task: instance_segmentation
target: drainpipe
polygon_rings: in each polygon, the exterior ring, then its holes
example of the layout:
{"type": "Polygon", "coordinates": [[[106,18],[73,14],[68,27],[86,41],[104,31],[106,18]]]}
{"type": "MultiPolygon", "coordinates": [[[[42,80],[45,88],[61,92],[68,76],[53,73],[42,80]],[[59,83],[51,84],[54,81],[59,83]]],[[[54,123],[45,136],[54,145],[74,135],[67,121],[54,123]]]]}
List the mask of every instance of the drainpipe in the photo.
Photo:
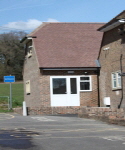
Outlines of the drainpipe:
{"type": "MultiPolygon", "coordinates": [[[[123,76],[121,75],[121,100],[119,106],[118,104],[118,109],[120,109],[123,99],[123,76]]],[[[122,58],[123,54],[121,54],[120,59],[120,67],[121,73],[122,75],[122,58]]]]}
{"type": "Polygon", "coordinates": [[[98,68],[97,76],[97,80],[98,92],[98,107],[100,107],[100,93],[99,88],[100,90],[99,85],[99,80],[100,70],[98,68]]]}
{"type": "Polygon", "coordinates": [[[99,85],[99,80],[100,70],[101,66],[99,60],[95,60],[97,67],[98,65],[97,72],[97,80],[98,92],[98,107],[100,107],[100,91],[99,88],[100,90],[99,85]]]}

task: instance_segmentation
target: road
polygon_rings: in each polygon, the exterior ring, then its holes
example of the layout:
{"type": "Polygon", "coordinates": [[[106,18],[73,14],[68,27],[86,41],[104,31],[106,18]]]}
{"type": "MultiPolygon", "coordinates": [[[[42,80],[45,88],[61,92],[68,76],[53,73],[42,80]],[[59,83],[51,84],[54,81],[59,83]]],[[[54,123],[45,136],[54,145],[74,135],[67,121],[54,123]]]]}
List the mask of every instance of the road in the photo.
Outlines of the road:
{"type": "Polygon", "coordinates": [[[0,116],[0,150],[55,150],[124,150],[125,148],[125,127],[121,126],[114,125],[110,125],[106,123],[90,119],[78,118],[79,117],[73,115],[43,116],[21,116],[17,114],[11,113],[13,114],[7,114],[1,113],[0,116]]]}

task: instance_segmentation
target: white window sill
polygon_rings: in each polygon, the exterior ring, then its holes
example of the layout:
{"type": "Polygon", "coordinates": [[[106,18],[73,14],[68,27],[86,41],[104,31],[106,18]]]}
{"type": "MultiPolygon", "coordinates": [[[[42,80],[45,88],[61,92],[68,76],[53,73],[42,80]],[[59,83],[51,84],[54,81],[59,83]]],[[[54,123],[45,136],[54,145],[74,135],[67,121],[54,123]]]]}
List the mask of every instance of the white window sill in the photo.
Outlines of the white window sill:
{"type": "Polygon", "coordinates": [[[93,90],[80,90],[80,92],[91,92],[93,90]]]}

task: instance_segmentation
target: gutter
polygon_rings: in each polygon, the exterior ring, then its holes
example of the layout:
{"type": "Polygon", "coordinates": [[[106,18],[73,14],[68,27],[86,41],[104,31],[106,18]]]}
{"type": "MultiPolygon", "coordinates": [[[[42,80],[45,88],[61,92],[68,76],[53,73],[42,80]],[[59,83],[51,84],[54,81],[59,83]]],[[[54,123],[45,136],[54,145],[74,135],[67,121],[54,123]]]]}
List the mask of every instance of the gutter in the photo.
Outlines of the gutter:
{"type": "Polygon", "coordinates": [[[101,65],[98,59],[96,60],[96,64],[99,68],[98,67],[97,78],[97,83],[98,91],[97,89],[98,93],[98,107],[100,107],[100,92],[99,88],[100,90],[100,85],[99,81],[100,71],[101,65]]]}
{"type": "Polygon", "coordinates": [[[98,29],[98,31],[105,32],[110,30],[120,25],[125,23],[125,19],[120,19],[122,20],[119,20],[116,22],[112,24],[105,27],[101,27],[103,28],[101,29],[102,28],[98,29]]]}
{"type": "Polygon", "coordinates": [[[98,67],[89,67],[75,68],[67,68],[69,67],[65,68],[45,68],[39,67],[39,69],[46,70],[98,70],[100,68],[98,67]]]}

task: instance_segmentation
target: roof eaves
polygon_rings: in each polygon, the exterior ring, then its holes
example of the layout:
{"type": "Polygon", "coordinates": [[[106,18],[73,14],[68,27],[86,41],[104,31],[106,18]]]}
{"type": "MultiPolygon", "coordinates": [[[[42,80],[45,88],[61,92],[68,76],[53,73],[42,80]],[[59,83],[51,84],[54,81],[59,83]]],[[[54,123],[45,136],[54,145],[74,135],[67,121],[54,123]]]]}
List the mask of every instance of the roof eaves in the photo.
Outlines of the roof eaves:
{"type": "Polygon", "coordinates": [[[118,20],[125,19],[125,15],[123,18],[123,14],[125,14],[125,10],[123,11],[122,12],[112,19],[107,23],[98,29],[97,31],[101,31],[104,27],[105,28],[110,25],[118,21],[118,20]]]}
{"type": "Polygon", "coordinates": [[[110,30],[120,25],[125,23],[125,19],[120,19],[122,20],[118,20],[117,22],[112,23],[112,24],[102,28],[98,29],[98,31],[105,32],[110,30]]]}
{"type": "Polygon", "coordinates": [[[35,36],[26,36],[19,42],[21,43],[28,42],[26,41],[30,40],[34,38],[38,38],[35,36]]]}

